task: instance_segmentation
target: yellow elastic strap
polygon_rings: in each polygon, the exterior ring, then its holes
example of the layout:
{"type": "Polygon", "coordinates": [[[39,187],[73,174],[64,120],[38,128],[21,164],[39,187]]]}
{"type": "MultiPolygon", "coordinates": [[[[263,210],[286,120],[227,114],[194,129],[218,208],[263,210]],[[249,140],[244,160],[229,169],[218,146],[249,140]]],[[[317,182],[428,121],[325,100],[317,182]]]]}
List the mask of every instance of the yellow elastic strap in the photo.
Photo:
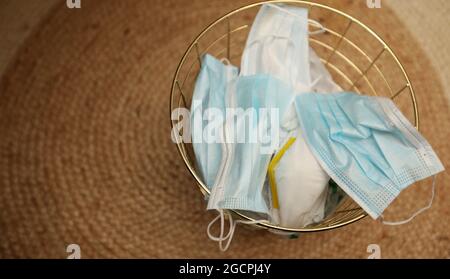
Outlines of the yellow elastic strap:
{"type": "Polygon", "coordinates": [[[280,160],[283,156],[285,152],[288,150],[295,141],[297,139],[293,137],[289,139],[279,151],[273,158],[270,162],[268,167],[269,183],[272,195],[272,200],[273,208],[279,209],[279,203],[278,198],[276,181],[275,176],[275,169],[280,160]]]}

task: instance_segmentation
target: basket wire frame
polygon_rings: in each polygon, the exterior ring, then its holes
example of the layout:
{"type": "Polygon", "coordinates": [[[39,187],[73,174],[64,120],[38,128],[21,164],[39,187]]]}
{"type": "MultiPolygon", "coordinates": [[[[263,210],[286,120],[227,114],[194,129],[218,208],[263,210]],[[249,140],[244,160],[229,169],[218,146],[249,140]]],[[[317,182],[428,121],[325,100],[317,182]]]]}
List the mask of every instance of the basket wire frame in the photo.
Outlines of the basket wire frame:
{"type": "MultiPolygon", "coordinates": [[[[243,24],[237,27],[232,27],[231,23],[234,16],[248,10],[257,8],[266,3],[281,3],[290,4],[307,8],[311,14],[312,9],[323,10],[347,20],[346,26],[341,33],[324,25],[325,33],[334,37],[338,40],[334,45],[320,40],[313,36],[309,38],[311,46],[321,47],[330,53],[326,57],[319,57],[326,67],[344,80],[344,84],[338,84],[345,90],[351,90],[361,95],[360,83],[364,82],[368,87],[369,93],[376,96],[380,95],[369,78],[369,72],[373,71],[381,77],[381,81],[387,88],[387,96],[394,100],[405,92],[409,93],[413,111],[413,120],[415,127],[419,129],[419,117],[417,104],[413,86],[403,65],[387,43],[365,24],[351,16],[341,11],[328,6],[311,2],[290,0],[292,1],[266,1],[248,5],[236,9],[221,17],[208,26],[198,35],[185,52],[177,68],[172,85],[170,97],[170,111],[172,132],[177,121],[172,119],[172,111],[176,108],[189,107],[188,96],[192,95],[192,90],[188,90],[186,82],[191,78],[196,76],[201,66],[202,61],[201,57],[224,40],[225,46],[213,54],[217,57],[224,57],[231,61],[232,58],[240,57],[240,54],[232,57],[232,49],[236,46],[232,39],[242,32],[250,30],[251,24],[243,24]],[[373,58],[347,35],[355,25],[360,27],[380,44],[382,48],[373,58]],[[388,54],[400,71],[405,83],[396,92],[377,62],[384,54],[388,54]],[[369,64],[364,68],[358,65],[340,49],[344,43],[351,47],[356,53],[361,55],[369,64]],[[202,49],[200,43],[204,37],[220,24],[225,24],[225,32],[208,44],[202,49]],[[332,60],[338,58],[357,73],[357,78],[352,78],[332,60]],[[196,58],[188,63],[188,57],[192,55],[196,58]],[[196,65],[198,69],[196,73],[194,69],[196,65]],[[183,77],[183,71],[187,71],[183,77]]],[[[263,222],[254,226],[286,232],[312,232],[333,229],[358,221],[368,214],[347,196],[339,205],[335,212],[319,223],[310,225],[304,228],[289,228],[263,222]]],[[[179,134],[174,132],[173,136],[177,141],[177,148],[186,166],[196,181],[202,193],[206,196],[211,193],[196,170],[192,147],[182,141],[179,134]]],[[[256,220],[247,214],[233,210],[229,211],[241,219],[253,221],[256,220]]],[[[180,120],[180,115],[176,118],[180,120]]]]}

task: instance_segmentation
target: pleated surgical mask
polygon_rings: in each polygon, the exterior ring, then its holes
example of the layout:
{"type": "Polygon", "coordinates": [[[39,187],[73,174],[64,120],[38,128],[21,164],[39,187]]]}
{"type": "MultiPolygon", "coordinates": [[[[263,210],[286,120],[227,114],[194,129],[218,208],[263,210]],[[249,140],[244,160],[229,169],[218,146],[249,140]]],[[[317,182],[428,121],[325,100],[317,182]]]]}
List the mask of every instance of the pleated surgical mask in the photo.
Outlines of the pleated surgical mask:
{"type": "Polygon", "coordinates": [[[250,114],[246,113],[228,116],[223,126],[223,131],[220,135],[222,139],[222,160],[209,199],[207,209],[216,209],[220,214],[208,225],[207,232],[210,239],[219,242],[220,250],[225,251],[229,246],[233,237],[235,228],[237,223],[253,224],[267,222],[267,218],[260,220],[248,221],[234,220],[231,214],[224,210],[233,209],[255,212],[267,216],[269,212],[269,207],[264,196],[263,191],[266,172],[271,156],[278,145],[277,141],[279,137],[278,132],[280,121],[289,106],[293,102],[294,96],[292,89],[280,81],[267,75],[255,75],[247,77],[240,77],[230,82],[227,88],[226,99],[227,107],[241,110],[252,109],[250,114]],[[215,221],[220,221],[220,236],[213,236],[210,230],[215,221]],[[257,139],[253,140],[245,135],[255,133],[267,135],[265,140],[257,139]],[[229,219],[229,232],[225,235],[224,229],[225,223],[225,213],[229,219]],[[263,113],[265,109],[269,114],[263,113]],[[238,141],[241,137],[244,141],[238,141]]]}
{"type": "Polygon", "coordinates": [[[237,77],[238,69],[231,65],[223,63],[210,55],[207,54],[203,56],[201,68],[195,84],[191,106],[191,129],[193,148],[195,155],[198,168],[206,186],[211,189],[217,174],[222,158],[222,153],[220,139],[217,133],[211,132],[209,128],[213,128],[223,124],[225,117],[225,94],[227,85],[232,79],[237,77]]]}
{"type": "MultiPolygon", "coordinates": [[[[444,167],[428,142],[410,123],[389,98],[365,96],[350,93],[342,93],[326,94],[313,93],[296,96],[296,106],[301,128],[314,155],[331,178],[374,219],[378,218],[389,205],[408,185],[443,171],[444,167]]],[[[384,222],[389,224],[393,222],[384,222]]]]}
{"type": "Polygon", "coordinates": [[[266,214],[268,213],[268,207],[263,196],[263,187],[270,158],[278,146],[280,119],[282,119],[287,109],[294,99],[293,90],[277,79],[267,75],[255,75],[246,77],[238,77],[228,89],[227,96],[227,107],[242,110],[240,114],[227,116],[223,129],[222,160],[211,194],[208,204],[208,209],[236,209],[266,214]],[[259,137],[252,139],[251,134],[255,134],[259,137]]]}
{"type": "Polygon", "coordinates": [[[303,91],[309,87],[311,83],[310,76],[308,51],[309,47],[308,36],[308,10],[303,8],[289,6],[269,4],[265,4],[260,9],[251,28],[241,60],[241,70],[240,75],[246,76],[256,74],[269,74],[292,86],[297,91],[303,91]]]}

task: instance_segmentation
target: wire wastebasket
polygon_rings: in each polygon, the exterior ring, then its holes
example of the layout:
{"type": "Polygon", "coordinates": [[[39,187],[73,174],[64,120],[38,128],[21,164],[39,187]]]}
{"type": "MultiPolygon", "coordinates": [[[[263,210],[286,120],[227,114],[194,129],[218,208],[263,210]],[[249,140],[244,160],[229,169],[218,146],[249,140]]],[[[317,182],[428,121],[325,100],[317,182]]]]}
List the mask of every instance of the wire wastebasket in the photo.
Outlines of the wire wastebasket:
{"type": "MultiPolygon", "coordinates": [[[[325,5],[304,1],[267,1],[244,6],[232,11],[218,19],[204,29],[193,41],[186,51],[180,62],[175,74],[170,95],[170,111],[172,131],[182,117],[178,115],[174,116],[172,112],[178,108],[190,108],[196,78],[202,63],[201,56],[207,53],[211,54],[219,59],[226,58],[234,65],[240,65],[240,60],[252,22],[262,4],[269,3],[282,3],[298,6],[309,9],[309,18],[318,21],[323,25],[325,32],[310,37],[310,44],[333,77],[334,81],[344,90],[368,95],[390,97],[415,126],[419,128],[419,118],[417,105],[413,87],[405,69],[393,51],[384,40],[371,29],[360,21],[343,12],[325,5]],[[400,98],[404,99],[400,104],[396,101],[400,98]]],[[[347,197],[341,202],[336,210],[319,223],[313,224],[303,228],[289,228],[267,223],[260,223],[256,226],[283,232],[295,233],[327,230],[343,226],[357,221],[368,215],[354,201],[347,197]]],[[[195,179],[201,191],[205,196],[210,194],[196,167],[195,158],[191,143],[184,142],[180,133],[174,132],[172,136],[176,139],[178,150],[186,166],[195,179]]],[[[242,212],[233,211],[240,219],[255,221],[252,217],[242,212]]]]}

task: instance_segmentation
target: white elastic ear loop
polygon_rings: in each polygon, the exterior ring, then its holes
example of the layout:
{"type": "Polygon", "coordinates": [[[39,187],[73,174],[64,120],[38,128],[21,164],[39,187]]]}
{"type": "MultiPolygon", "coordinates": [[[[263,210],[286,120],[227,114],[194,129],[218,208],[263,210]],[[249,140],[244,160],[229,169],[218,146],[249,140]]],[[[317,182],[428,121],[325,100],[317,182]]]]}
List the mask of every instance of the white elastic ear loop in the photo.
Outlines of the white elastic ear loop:
{"type": "Polygon", "coordinates": [[[229,66],[230,64],[231,66],[231,62],[226,58],[222,58],[220,61],[224,64],[229,66]]]}
{"type": "Polygon", "coordinates": [[[308,19],[309,24],[310,24],[315,27],[320,29],[313,31],[309,31],[309,34],[312,35],[316,35],[321,34],[326,32],[326,30],[324,26],[319,22],[315,20],[311,19],[308,19]]]}
{"type": "Polygon", "coordinates": [[[224,236],[224,229],[225,225],[224,218],[224,210],[219,208],[219,215],[209,223],[207,229],[207,233],[209,238],[214,241],[219,242],[219,247],[221,251],[225,252],[229,247],[234,234],[237,223],[250,224],[257,224],[263,222],[267,222],[267,220],[256,220],[252,221],[234,220],[233,219],[231,214],[227,212],[229,220],[229,230],[226,236],[224,236]],[[210,230],[213,224],[220,219],[221,228],[220,229],[220,233],[218,237],[212,235],[210,230]],[[222,245],[225,240],[226,242],[225,246],[222,245]]]}
{"type": "Polygon", "coordinates": [[[435,195],[436,179],[437,175],[436,174],[433,178],[432,187],[432,193],[431,198],[428,205],[422,208],[415,212],[412,216],[405,220],[393,222],[389,221],[384,221],[384,218],[382,214],[380,217],[380,218],[383,224],[392,226],[401,225],[405,224],[411,221],[417,216],[430,208],[431,208],[435,195]]]}
{"type": "MultiPolygon", "coordinates": [[[[311,31],[308,33],[311,35],[315,35],[320,34],[326,32],[326,31],[323,25],[317,21],[312,19],[308,19],[308,23],[317,28],[319,28],[319,30],[311,31]]],[[[279,9],[279,10],[291,15],[291,16],[298,17],[300,17],[296,14],[291,12],[283,7],[277,6],[279,5],[272,4],[268,3],[270,4],[265,4],[267,5],[274,8],[279,9]]]]}
{"type": "Polygon", "coordinates": [[[314,88],[317,84],[322,78],[322,76],[317,77],[314,81],[313,80],[310,86],[310,88],[314,88]]]}

